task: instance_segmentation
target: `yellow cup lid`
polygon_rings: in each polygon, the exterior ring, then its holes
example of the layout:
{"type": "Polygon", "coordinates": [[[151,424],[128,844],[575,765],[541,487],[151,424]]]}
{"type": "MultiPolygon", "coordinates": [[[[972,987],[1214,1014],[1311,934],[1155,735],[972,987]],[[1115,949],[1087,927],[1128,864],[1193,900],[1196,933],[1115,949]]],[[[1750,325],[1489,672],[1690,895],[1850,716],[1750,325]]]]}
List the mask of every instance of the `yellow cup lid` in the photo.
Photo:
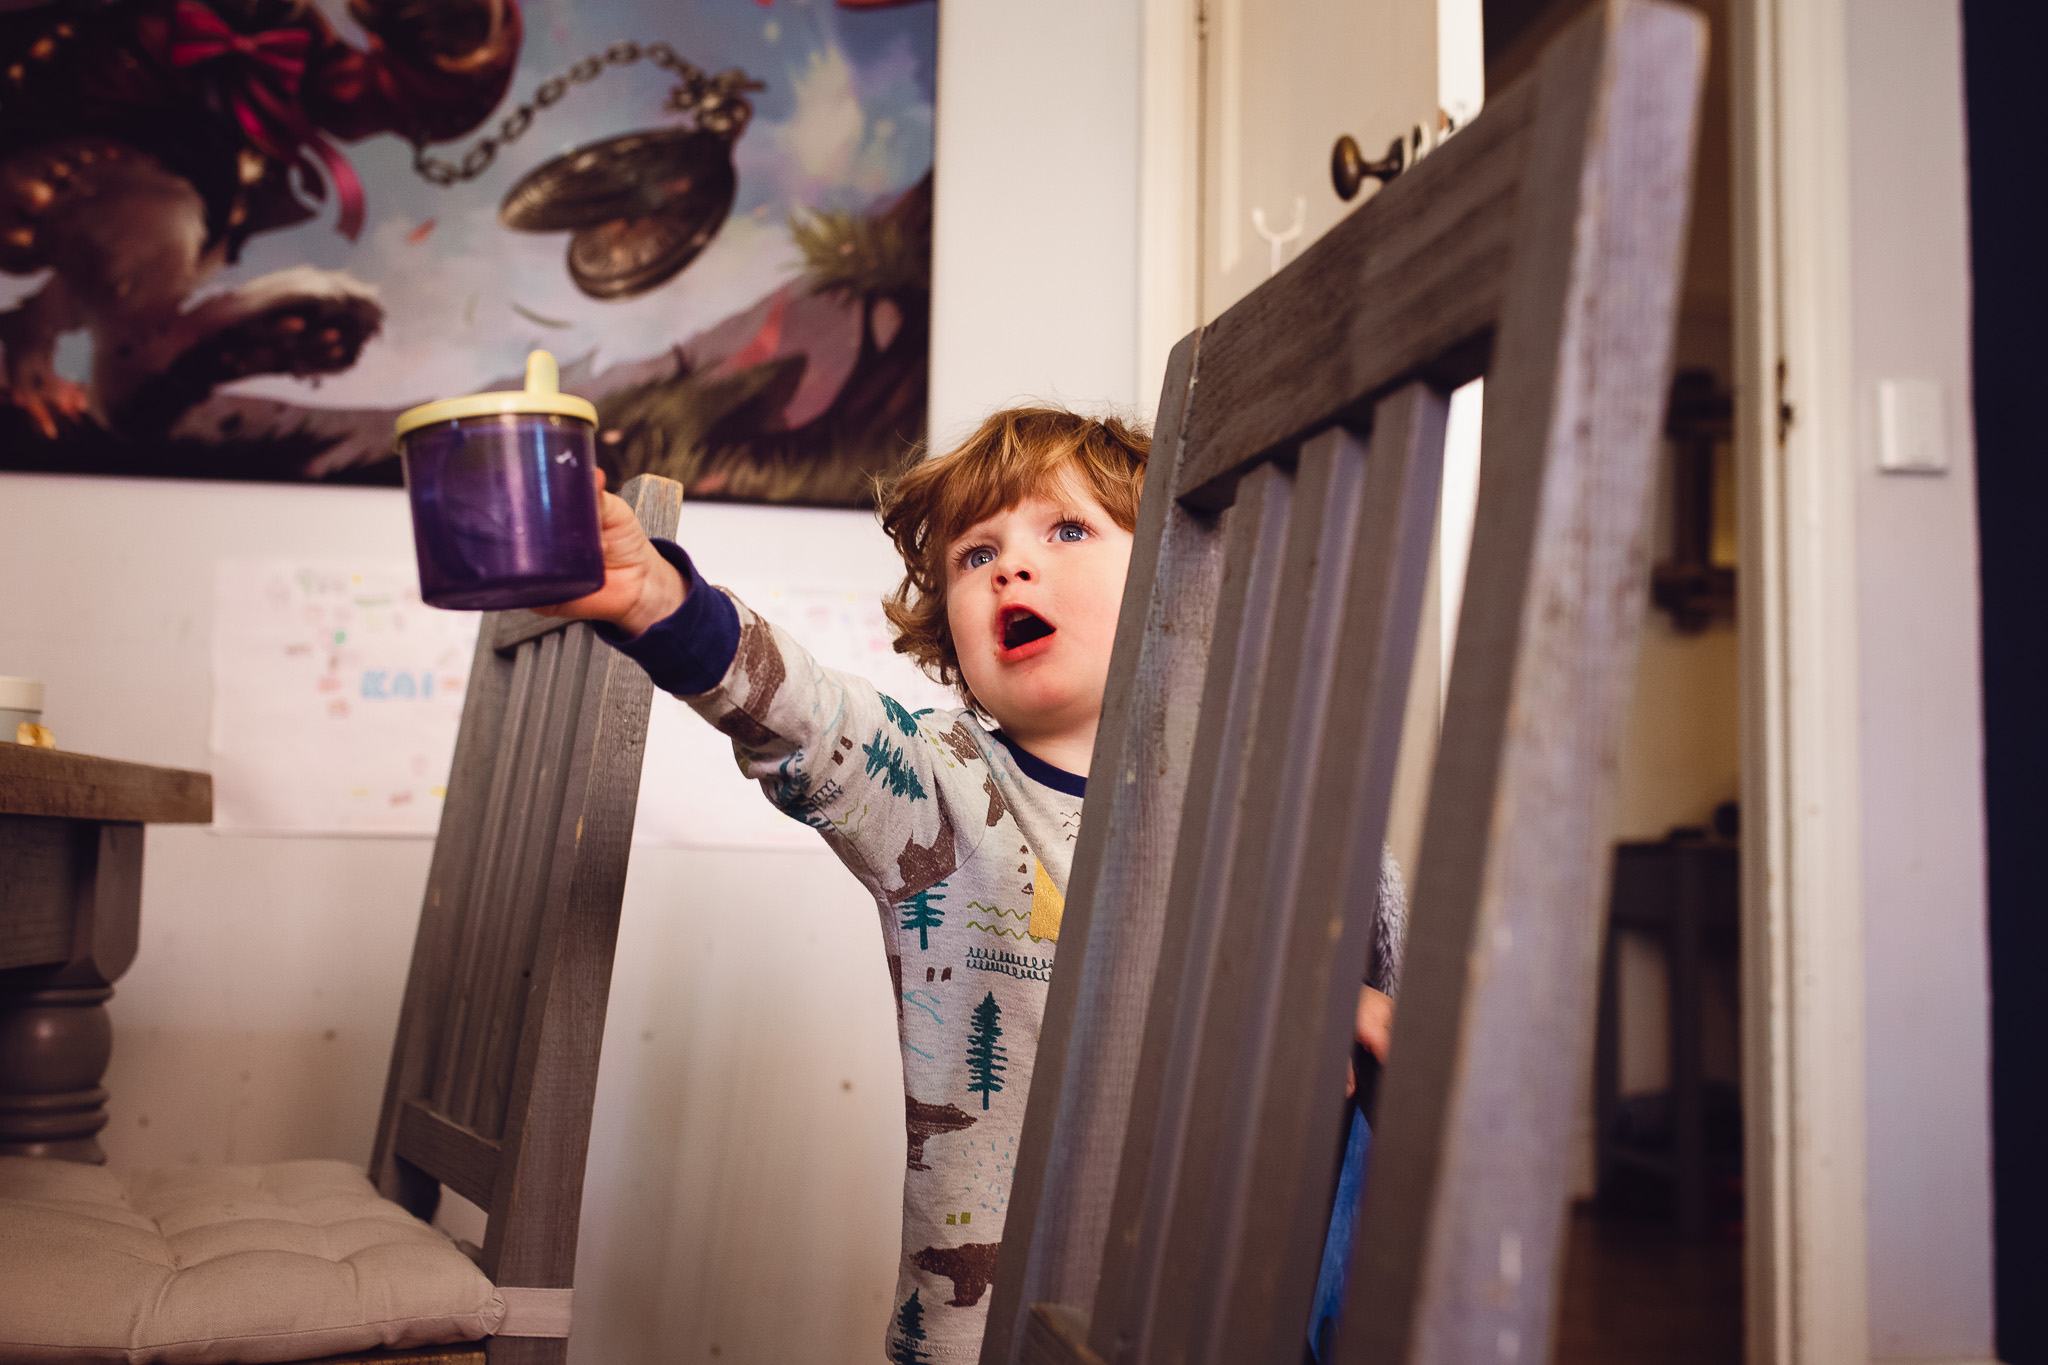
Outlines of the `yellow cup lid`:
{"type": "Polygon", "coordinates": [[[487,392],[431,402],[404,411],[396,421],[396,436],[402,439],[407,433],[420,428],[456,419],[507,414],[552,414],[577,418],[595,425],[598,417],[594,405],[582,398],[560,392],[558,364],[553,356],[545,350],[534,350],[528,357],[525,389],[518,391],[487,392]]]}

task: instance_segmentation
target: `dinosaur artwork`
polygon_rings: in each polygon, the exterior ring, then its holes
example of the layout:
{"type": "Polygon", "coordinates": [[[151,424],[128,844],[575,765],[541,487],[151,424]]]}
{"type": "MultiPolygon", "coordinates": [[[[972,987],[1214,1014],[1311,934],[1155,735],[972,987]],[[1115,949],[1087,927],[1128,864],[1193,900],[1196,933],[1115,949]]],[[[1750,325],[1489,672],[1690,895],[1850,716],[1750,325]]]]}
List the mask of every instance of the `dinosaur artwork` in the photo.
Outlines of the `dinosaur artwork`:
{"type": "Polygon", "coordinates": [[[218,385],[260,374],[327,375],[349,368],[384,318],[375,291],[344,273],[302,266],[263,275],[191,306],[195,292],[259,235],[313,219],[324,201],[333,201],[336,231],[354,241],[365,223],[366,191],[347,154],[335,144],[388,133],[423,141],[459,136],[479,124],[504,93],[522,41],[516,0],[353,0],[351,13],[369,42],[347,44],[317,8],[284,0],[121,0],[97,4],[44,4],[0,14],[0,270],[19,277],[49,272],[48,280],[0,317],[8,401],[30,428],[55,440],[60,422],[89,416],[117,433],[154,435],[218,385]],[[92,339],[92,373],[86,384],[62,377],[53,365],[59,336],[82,328],[92,339]]]}
{"type": "Polygon", "coordinates": [[[593,0],[536,8],[536,0],[0,0],[0,469],[398,485],[391,422],[407,406],[463,393],[517,387],[526,351],[541,346],[563,357],[564,385],[599,408],[598,455],[614,485],[644,471],[682,479],[691,497],[859,505],[871,499],[871,480],[922,439],[929,353],[930,187],[936,52],[936,0],[844,0],[812,7],[593,0]]]}
{"type": "Polygon", "coordinates": [[[913,1254],[910,1261],[917,1268],[951,1280],[956,1293],[947,1303],[956,1307],[972,1307],[979,1302],[992,1280],[1000,1242],[966,1244],[949,1248],[927,1247],[913,1254]]]}

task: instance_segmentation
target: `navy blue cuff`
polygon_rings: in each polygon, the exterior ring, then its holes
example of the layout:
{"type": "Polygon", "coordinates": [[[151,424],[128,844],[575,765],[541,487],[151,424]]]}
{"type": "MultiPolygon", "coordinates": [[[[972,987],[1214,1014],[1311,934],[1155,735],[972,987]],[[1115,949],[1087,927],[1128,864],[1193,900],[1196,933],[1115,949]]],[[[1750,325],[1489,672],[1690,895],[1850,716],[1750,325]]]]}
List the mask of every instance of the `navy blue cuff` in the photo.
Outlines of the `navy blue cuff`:
{"type": "Polygon", "coordinates": [[[688,592],[685,601],[678,609],[637,636],[629,637],[615,627],[600,622],[596,627],[599,637],[641,665],[660,689],[685,697],[709,692],[722,680],[736,657],[741,629],[733,601],[703,580],[679,545],[656,537],[652,542],[657,551],[682,574],[688,592]]]}

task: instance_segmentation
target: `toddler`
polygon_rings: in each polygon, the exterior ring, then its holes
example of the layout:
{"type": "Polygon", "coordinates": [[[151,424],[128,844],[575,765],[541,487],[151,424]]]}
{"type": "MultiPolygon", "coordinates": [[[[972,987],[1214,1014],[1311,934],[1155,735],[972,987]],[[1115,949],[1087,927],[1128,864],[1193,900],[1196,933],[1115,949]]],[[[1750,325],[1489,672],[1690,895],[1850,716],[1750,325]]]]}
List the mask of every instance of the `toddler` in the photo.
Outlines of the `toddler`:
{"type": "MultiPolygon", "coordinates": [[[[882,524],[905,559],[905,580],[885,605],[900,651],[962,695],[964,710],[912,712],[861,678],[821,667],[789,636],[704,580],[679,546],[649,539],[620,498],[602,497],[606,585],[550,613],[598,620],[605,637],[732,739],[740,765],[780,810],[816,829],[877,902],[897,1004],[907,1135],[902,1254],[885,1355],[895,1361],[970,1362],[978,1356],[1131,548],[1150,441],[1128,425],[1041,407],[997,412],[955,451],[908,466],[882,491],[882,524]]],[[[1387,997],[1368,989],[1360,1003],[1360,1039],[1385,1052],[1387,997]]],[[[1398,880],[1382,875],[1381,920],[1399,923],[1398,880]]]]}

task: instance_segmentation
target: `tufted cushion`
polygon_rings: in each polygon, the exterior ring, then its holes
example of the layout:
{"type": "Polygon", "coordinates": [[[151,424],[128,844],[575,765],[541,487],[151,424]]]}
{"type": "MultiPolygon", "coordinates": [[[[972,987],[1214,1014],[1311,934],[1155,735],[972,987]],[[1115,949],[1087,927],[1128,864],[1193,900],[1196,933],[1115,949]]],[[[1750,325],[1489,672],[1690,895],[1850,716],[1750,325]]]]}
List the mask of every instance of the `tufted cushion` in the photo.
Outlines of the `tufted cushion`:
{"type": "Polygon", "coordinates": [[[0,1358],[10,1362],[276,1362],[386,1346],[409,1347],[482,1338],[497,1329],[505,1309],[494,1286],[445,1236],[378,1195],[359,1168],[327,1160],[123,1172],[58,1160],[0,1157],[0,1358]]]}

